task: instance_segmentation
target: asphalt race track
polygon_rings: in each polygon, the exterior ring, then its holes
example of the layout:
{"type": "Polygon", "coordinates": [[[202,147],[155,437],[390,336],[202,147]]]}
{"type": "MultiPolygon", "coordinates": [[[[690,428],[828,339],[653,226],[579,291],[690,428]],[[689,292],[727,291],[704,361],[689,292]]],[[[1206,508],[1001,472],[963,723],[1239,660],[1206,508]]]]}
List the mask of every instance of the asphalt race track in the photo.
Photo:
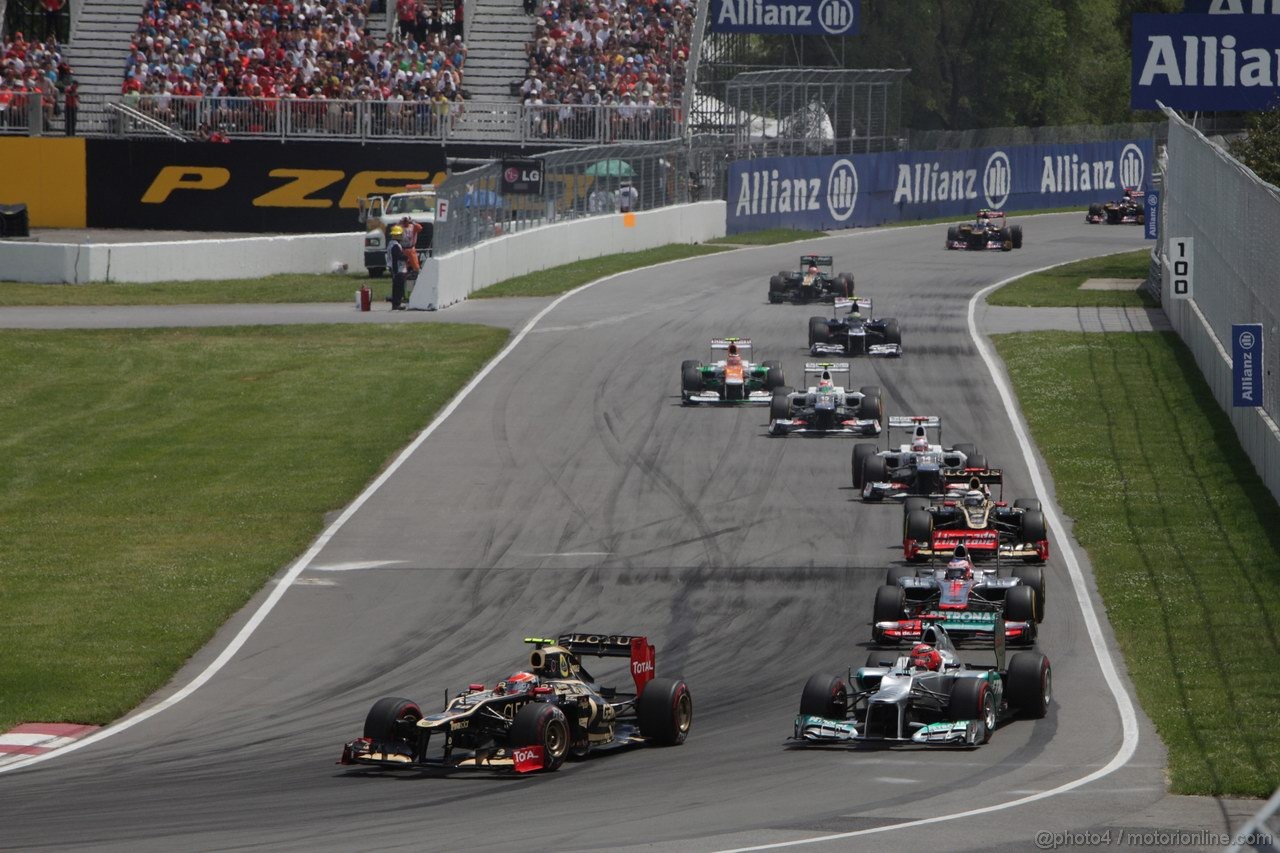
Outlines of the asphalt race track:
{"type": "MultiPolygon", "coordinates": [[[[1106,765],[1122,746],[1120,715],[1101,674],[1055,540],[1040,646],[1053,661],[1056,704],[1044,721],[1012,721],[979,751],[795,750],[784,747],[808,675],[860,665],[867,654],[871,600],[887,566],[900,559],[901,510],[857,502],[849,484],[850,440],[766,437],[767,409],[691,409],[679,405],[678,365],[685,358],[706,358],[709,338],[730,333],[754,338],[756,359],[782,359],[789,384],[801,385],[808,317],[825,309],[766,303],[767,278],[808,250],[834,254],[882,315],[902,319],[905,354],[900,360],[855,361],[850,386],[881,385],[887,414],[941,414],[946,444],[968,440],[1006,473],[1005,498],[1033,495],[1013,428],[966,327],[967,301],[981,287],[1035,267],[1143,246],[1139,229],[1087,226],[1075,214],[1025,220],[1026,247],[1011,253],[944,252],[944,226],[889,229],[701,258],[617,277],[567,298],[546,317],[333,537],[234,658],[189,698],[119,735],[32,767],[0,774],[2,849],[191,850],[603,849],[718,850],[872,829],[991,805],[1058,787],[1106,765]],[[686,677],[696,702],[693,732],[685,746],[599,756],[526,779],[358,773],[335,764],[344,741],[358,735],[368,706],[381,695],[406,695],[431,708],[472,680],[496,681],[527,661],[523,637],[571,629],[646,634],[658,645],[657,674],[686,677]]],[[[1033,849],[1033,833],[1110,825],[1149,827],[1164,793],[1162,749],[1144,716],[1141,741],[1131,762],[1096,782],[1019,808],[808,845],[812,850],[1033,849]]],[[[270,590],[265,590],[155,701],[183,686],[212,660],[270,590]]]]}

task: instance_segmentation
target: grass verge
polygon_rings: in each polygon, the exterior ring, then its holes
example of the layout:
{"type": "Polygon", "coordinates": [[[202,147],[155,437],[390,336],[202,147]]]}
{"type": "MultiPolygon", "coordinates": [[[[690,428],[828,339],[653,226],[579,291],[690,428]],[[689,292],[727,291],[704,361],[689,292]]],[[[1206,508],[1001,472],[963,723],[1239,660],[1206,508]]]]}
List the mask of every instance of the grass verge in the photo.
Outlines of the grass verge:
{"type": "Polygon", "coordinates": [[[609,255],[579,261],[507,279],[471,293],[469,298],[527,297],[558,295],[586,283],[606,276],[649,265],[732,250],[728,247],[693,244],[670,244],[641,251],[609,255]]]}
{"type": "Polygon", "coordinates": [[[1075,521],[1075,537],[1088,550],[1100,591],[1141,702],[1166,744],[1173,793],[1267,797],[1280,783],[1280,573],[1280,510],[1245,456],[1226,415],[1219,408],[1188,350],[1174,334],[1091,334],[1048,332],[994,336],[995,345],[1005,362],[1036,441],[1052,471],[1060,504],[1075,521]]]}
{"type": "Polygon", "coordinates": [[[21,721],[110,722],[158,688],[283,565],[298,555],[322,528],[324,514],[347,504],[508,338],[503,329],[447,324],[403,324],[209,329],[7,332],[0,336],[0,360],[6,379],[0,394],[0,583],[6,608],[0,631],[0,732],[21,721]]]}
{"type": "Polygon", "coordinates": [[[815,239],[830,236],[825,232],[786,228],[774,228],[731,235],[706,241],[711,244],[748,245],[770,245],[791,242],[808,239],[815,239]]]}
{"type": "Polygon", "coordinates": [[[1148,249],[1133,252],[1089,259],[1020,278],[998,289],[987,297],[988,305],[1022,307],[1131,307],[1154,306],[1154,302],[1144,290],[1081,290],[1080,285],[1088,278],[1147,278],[1150,256],[1148,249]]]}
{"type": "Polygon", "coordinates": [[[390,292],[390,279],[369,280],[366,275],[344,274],[320,275],[284,274],[255,279],[178,282],[161,282],[149,284],[95,283],[91,285],[0,283],[0,307],[35,306],[177,305],[182,304],[254,304],[351,302],[361,283],[369,283],[377,297],[390,292]]]}

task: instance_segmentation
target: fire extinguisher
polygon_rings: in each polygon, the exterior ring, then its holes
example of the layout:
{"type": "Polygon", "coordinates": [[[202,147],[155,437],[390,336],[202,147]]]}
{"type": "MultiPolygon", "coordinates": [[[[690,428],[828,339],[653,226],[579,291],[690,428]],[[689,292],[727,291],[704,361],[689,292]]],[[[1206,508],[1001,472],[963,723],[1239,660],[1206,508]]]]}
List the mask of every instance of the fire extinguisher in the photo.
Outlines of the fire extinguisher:
{"type": "Polygon", "coordinates": [[[372,296],[370,288],[366,285],[362,285],[356,293],[356,302],[358,310],[363,312],[367,312],[371,310],[371,304],[372,296]]]}

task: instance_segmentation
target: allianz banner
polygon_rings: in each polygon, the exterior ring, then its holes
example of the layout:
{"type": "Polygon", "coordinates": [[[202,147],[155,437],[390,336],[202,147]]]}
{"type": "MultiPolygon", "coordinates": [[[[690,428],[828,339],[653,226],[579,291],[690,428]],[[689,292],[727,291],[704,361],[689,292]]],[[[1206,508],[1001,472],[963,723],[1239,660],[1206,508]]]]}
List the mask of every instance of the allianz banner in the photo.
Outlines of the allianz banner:
{"type": "Polygon", "coordinates": [[[859,33],[861,0],[711,0],[708,27],[712,32],[731,32],[782,35],[816,35],[851,36],[859,33]]]}
{"type": "Polygon", "coordinates": [[[843,156],[762,158],[731,163],[729,171],[727,233],[779,227],[825,230],[949,216],[963,218],[984,207],[1009,211],[1072,206],[1117,200],[1128,187],[1144,188],[1150,183],[1151,139],[1064,145],[1032,145],[936,152],[897,152],[843,156]]]}
{"type": "Polygon", "coordinates": [[[1157,100],[1174,109],[1193,111],[1254,111],[1280,105],[1280,16],[1243,14],[1136,14],[1132,16],[1133,28],[1131,80],[1131,106],[1135,109],[1157,109],[1157,100]]]}

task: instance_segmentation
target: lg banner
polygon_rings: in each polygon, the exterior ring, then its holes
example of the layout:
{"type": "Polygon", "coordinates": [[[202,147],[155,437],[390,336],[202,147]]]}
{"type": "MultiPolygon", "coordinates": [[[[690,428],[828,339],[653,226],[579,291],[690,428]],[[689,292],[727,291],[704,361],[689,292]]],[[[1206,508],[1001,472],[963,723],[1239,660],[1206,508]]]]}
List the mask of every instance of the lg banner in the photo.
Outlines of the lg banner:
{"type": "Polygon", "coordinates": [[[1157,100],[1174,109],[1193,111],[1241,111],[1264,110],[1279,103],[1280,57],[1275,47],[1280,43],[1280,16],[1233,14],[1176,15],[1136,14],[1132,16],[1133,28],[1131,83],[1131,106],[1135,109],[1157,109],[1157,100]]]}
{"type": "Polygon", "coordinates": [[[875,225],[893,221],[953,216],[964,218],[982,207],[1017,210],[1080,205],[1117,200],[1127,188],[1146,187],[1153,148],[1150,139],[1073,145],[1040,145],[939,152],[900,152],[839,157],[767,158],[732,163],[729,173],[728,233],[776,227],[792,227],[818,230],[875,225]]]}
{"type": "Polygon", "coordinates": [[[712,31],[771,34],[776,35],[820,35],[849,36],[858,34],[859,30],[861,0],[711,0],[709,26],[712,31]]]}
{"type": "Polygon", "coordinates": [[[1263,324],[1232,324],[1233,373],[1233,407],[1253,407],[1262,406],[1263,324]]]}

